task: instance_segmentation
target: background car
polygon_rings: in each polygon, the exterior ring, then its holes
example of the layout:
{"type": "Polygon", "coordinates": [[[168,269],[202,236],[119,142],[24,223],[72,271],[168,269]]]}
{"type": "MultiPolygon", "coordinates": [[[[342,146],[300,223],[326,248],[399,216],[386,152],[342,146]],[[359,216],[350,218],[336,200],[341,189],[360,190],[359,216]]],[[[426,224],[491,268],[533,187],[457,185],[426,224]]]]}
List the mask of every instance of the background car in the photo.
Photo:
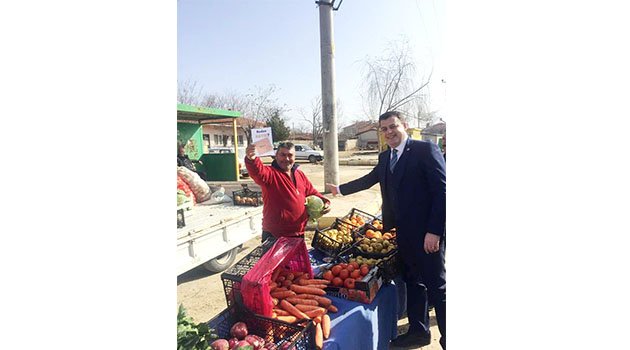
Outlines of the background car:
{"type": "Polygon", "coordinates": [[[316,163],[318,161],[323,161],[323,151],[313,149],[313,148],[305,144],[295,144],[295,151],[296,155],[295,156],[296,160],[307,160],[312,163],[316,163]]]}

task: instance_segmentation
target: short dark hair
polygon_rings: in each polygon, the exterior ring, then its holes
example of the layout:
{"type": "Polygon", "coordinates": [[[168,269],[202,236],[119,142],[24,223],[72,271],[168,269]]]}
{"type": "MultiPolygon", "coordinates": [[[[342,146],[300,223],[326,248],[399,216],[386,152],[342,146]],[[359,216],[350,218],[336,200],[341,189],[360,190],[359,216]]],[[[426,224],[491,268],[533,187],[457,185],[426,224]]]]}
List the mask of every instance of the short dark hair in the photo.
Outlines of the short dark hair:
{"type": "Polygon", "coordinates": [[[288,142],[283,142],[279,143],[278,148],[285,148],[290,150],[294,148],[294,144],[291,142],[290,142],[286,141],[288,142]]]}
{"type": "Polygon", "coordinates": [[[378,120],[380,124],[380,121],[385,120],[393,116],[398,118],[401,122],[405,122],[404,118],[400,112],[396,111],[388,111],[380,115],[378,120]]]}

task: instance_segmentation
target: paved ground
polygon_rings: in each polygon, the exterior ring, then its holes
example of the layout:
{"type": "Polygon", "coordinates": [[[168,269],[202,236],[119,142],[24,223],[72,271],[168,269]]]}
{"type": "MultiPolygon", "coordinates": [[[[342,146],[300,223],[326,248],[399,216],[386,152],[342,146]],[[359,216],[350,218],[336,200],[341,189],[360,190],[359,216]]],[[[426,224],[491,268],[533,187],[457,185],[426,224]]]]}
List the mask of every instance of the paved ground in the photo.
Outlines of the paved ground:
{"type": "MultiPolygon", "coordinates": [[[[183,303],[191,317],[197,322],[208,321],[226,307],[225,298],[220,273],[213,274],[199,267],[177,277],[177,289],[178,293],[177,304],[183,303]]],[[[381,202],[379,184],[369,189],[349,196],[332,197],[332,195],[326,195],[331,201],[331,212],[324,218],[320,219],[320,225],[325,226],[332,218],[346,215],[353,208],[357,208],[366,212],[376,214],[380,210],[381,202]]],[[[300,162],[300,167],[305,173],[318,191],[324,192],[324,179],[323,164],[311,164],[307,162],[300,162]]],[[[339,165],[340,182],[346,182],[367,174],[374,166],[349,166],[339,165]]],[[[439,336],[433,312],[431,312],[431,319],[433,339],[432,344],[422,349],[429,350],[436,350],[441,349],[438,343],[439,336]]],[[[237,261],[243,257],[260,244],[260,238],[258,237],[247,242],[237,256],[237,261]]],[[[399,334],[405,332],[407,328],[407,318],[399,321],[399,334]]],[[[238,189],[241,185],[232,183],[223,183],[227,190],[238,189]]],[[[340,155],[340,159],[357,159],[356,155],[348,154],[340,155]]],[[[369,155],[359,155],[365,159],[376,159],[376,153],[369,155]]],[[[258,186],[250,180],[246,180],[241,183],[245,183],[254,188],[258,186]]],[[[306,231],[307,243],[311,243],[308,237],[312,237],[313,231],[306,231]]]]}

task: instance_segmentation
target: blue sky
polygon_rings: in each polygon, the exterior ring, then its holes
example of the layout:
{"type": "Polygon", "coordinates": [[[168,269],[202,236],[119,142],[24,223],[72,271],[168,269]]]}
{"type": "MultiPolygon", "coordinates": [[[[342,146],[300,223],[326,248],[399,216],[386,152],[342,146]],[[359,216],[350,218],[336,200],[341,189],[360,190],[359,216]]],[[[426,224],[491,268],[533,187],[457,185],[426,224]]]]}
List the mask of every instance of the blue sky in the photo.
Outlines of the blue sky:
{"type": "MultiPolygon", "coordinates": [[[[181,0],[177,1],[178,81],[195,81],[205,92],[221,94],[227,92],[247,93],[256,86],[265,87],[273,83],[280,91],[275,95],[280,103],[286,103],[290,110],[285,116],[298,123],[301,118],[297,112],[301,108],[308,110],[311,102],[321,92],[319,36],[319,11],[314,0],[260,0],[256,1],[181,0]]],[[[335,55],[336,95],[341,101],[343,112],[342,125],[363,116],[361,97],[362,69],[365,58],[380,55],[390,42],[406,37],[413,49],[418,70],[426,74],[434,70],[431,87],[431,109],[442,109],[445,86],[439,82],[446,78],[441,58],[442,44],[441,34],[445,27],[444,0],[343,0],[339,10],[333,12],[335,55]]]]}

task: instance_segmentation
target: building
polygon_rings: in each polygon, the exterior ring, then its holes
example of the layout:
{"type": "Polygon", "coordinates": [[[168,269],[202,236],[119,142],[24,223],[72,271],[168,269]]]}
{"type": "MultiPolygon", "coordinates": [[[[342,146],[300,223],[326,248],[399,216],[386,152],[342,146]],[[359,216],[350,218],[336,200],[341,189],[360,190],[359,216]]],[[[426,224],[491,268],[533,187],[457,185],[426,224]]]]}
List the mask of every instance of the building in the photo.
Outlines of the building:
{"type": "MultiPolygon", "coordinates": [[[[227,147],[230,148],[234,146],[234,132],[232,126],[224,124],[209,122],[202,124],[203,148],[203,153],[211,153],[211,149],[219,149],[227,147]]],[[[259,122],[254,122],[253,120],[242,117],[237,120],[237,142],[239,147],[243,147],[247,146],[247,138],[244,127],[247,125],[254,125],[258,128],[266,127],[266,124],[259,122]]]]}
{"type": "Polygon", "coordinates": [[[442,140],[444,137],[446,130],[446,124],[441,118],[436,124],[429,126],[428,123],[426,128],[422,130],[421,134],[422,140],[430,141],[441,146],[442,140]]]}

